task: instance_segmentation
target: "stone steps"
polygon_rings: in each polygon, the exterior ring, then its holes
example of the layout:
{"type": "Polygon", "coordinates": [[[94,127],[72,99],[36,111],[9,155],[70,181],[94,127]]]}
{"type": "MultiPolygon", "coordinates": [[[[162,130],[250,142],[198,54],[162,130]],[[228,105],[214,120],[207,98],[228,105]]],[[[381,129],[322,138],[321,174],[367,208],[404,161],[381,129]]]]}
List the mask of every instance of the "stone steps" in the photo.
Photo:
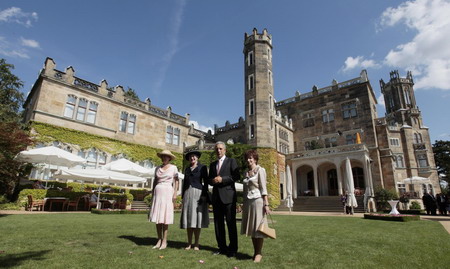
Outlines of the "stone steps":
{"type": "Polygon", "coordinates": [[[148,210],[149,208],[147,204],[145,202],[141,201],[133,201],[131,205],[131,209],[138,210],[148,210]]]}
{"type": "MultiPolygon", "coordinates": [[[[344,209],[340,201],[340,196],[323,196],[321,197],[299,197],[294,200],[294,205],[291,210],[295,212],[344,212],[344,209]]],[[[354,213],[364,213],[363,196],[356,197],[358,203],[358,207],[354,209],[354,213]]],[[[289,208],[286,207],[284,201],[282,201],[280,206],[275,211],[289,211],[289,208]]]]}

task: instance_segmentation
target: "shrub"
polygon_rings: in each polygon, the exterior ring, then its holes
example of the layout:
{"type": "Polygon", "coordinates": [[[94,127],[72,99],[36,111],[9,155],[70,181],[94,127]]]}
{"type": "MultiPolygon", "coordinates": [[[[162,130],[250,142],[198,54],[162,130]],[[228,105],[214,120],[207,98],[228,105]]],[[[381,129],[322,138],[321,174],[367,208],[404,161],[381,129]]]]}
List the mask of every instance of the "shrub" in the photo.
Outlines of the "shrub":
{"type": "Polygon", "coordinates": [[[151,207],[152,201],[152,194],[148,194],[150,195],[145,196],[143,201],[150,207],[151,207]]]}
{"type": "Polygon", "coordinates": [[[136,210],[130,209],[132,210],[124,209],[93,209],[92,208],[91,213],[96,214],[147,214],[150,212],[147,210],[136,210]]]}
{"type": "Polygon", "coordinates": [[[375,191],[375,198],[377,205],[378,212],[379,211],[381,211],[390,209],[390,206],[388,202],[390,200],[397,200],[398,196],[397,192],[393,189],[389,189],[377,188],[375,191]]]}
{"type": "Polygon", "coordinates": [[[416,215],[399,215],[379,214],[366,214],[368,213],[364,214],[364,219],[384,220],[387,221],[397,221],[404,222],[420,220],[420,216],[416,215]]]}
{"type": "Polygon", "coordinates": [[[416,201],[412,201],[410,206],[410,210],[411,209],[421,210],[422,209],[420,204],[416,201]]]}
{"type": "Polygon", "coordinates": [[[21,206],[19,204],[15,203],[3,203],[1,204],[0,205],[0,210],[21,210],[21,206]]]}

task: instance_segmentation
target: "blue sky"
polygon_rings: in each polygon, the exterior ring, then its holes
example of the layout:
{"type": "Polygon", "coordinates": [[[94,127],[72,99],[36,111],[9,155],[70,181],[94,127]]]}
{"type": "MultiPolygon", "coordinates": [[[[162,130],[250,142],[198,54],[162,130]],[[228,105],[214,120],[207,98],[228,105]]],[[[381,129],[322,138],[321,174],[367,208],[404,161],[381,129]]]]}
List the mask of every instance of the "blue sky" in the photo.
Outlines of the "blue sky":
{"type": "MultiPolygon", "coordinates": [[[[214,123],[223,126],[226,120],[237,122],[239,117],[244,115],[243,40],[245,32],[250,33],[255,26],[260,33],[266,27],[273,38],[273,66],[275,98],[281,100],[294,96],[296,91],[309,92],[314,84],[320,88],[330,85],[332,80],[343,81],[359,76],[361,70],[366,68],[376,96],[380,97],[379,79],[388,81],[390,70],[398,70],[402,76],[406,76],[406,70],[412,70],[415,81],[416,98],[426,126],[430,127],[431,140],[450,140],[450,15],[450,0],[414,0],[410,1],[378,0],[307,1],[233,0],[224,1],[198,0],[134,1],[91,0],[65,1],[50,0],[34,1],[1,0],[0,5],[0,56],[16,66],[14,73],[25,82],[24,94],[30,90],[47,56],[53,58],[59,71],[73,65],[78,77],[97,83],[106,78],[110,86],[119,85],[133,88],[142,100],[149,97],[154,105],[164,108],[170,105],[177,114],[189,113],[198,128],[213,127],[214,123]]],[[[382,101],[378,108],[380,117],[385,115],[382,101]]]]}

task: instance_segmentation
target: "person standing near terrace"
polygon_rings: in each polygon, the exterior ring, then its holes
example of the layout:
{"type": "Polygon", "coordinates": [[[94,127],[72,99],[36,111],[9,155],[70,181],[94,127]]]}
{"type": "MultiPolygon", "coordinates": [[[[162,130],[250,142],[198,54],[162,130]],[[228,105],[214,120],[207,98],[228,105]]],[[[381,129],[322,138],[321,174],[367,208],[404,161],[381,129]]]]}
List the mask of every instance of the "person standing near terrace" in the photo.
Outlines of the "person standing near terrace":
{"type": "Polygon", "coordinates": [[[165,249],[167,245],[168,224],[173,224],[174,214],[174,203],[176,199],[178,184],[178,171],[176,166],[170,163],[170,162],[176,158],[169,150],[164,150],[156,155],[161,158],[162,165],[157,167],[155,171],[155,177],[152,190],[153,197],[152,198],[152,205],[149,217],[149,221],[156,223],[156,227],[158,240],[153,249],[165,249]]]}
{"type": "Polygon", "coordinates": [[[198,161],[202,153],[198,151],[191,151],[185,154],[185,158],[191,165],[185,169],[182,191],[183,202],[182,205],[182,211],[180,221],[180,228],[187,229],[188,244],[185,250],[190,250],[192,247],[192,237],[195,236],[195,241],[193,247],[194,250],[199,250],[199,241],[201,228],[208,228],[209,223],[208,204],[207,198],[208,196],[208,182],[207,184],[208,176],[207,167],[198,161]]]}
{"type": "Polygon", "coordinates": [[[209,171],[209,184],[213,186],[212,201],[214,217],[215,233],[219,249],[215,254],[227,255],[229,257],[235,257],[238,249],[238,239],[236,221],[236,204],[237,198],[235,184],[240,178],[239,172],[239,168],[235,159],[226,157],[226,144],[220,141],[215,144],[215,150],[218,160],[211,163],[209,171]],[[227,225],[230,244],[226,246],[225,219],[227,225]]]}

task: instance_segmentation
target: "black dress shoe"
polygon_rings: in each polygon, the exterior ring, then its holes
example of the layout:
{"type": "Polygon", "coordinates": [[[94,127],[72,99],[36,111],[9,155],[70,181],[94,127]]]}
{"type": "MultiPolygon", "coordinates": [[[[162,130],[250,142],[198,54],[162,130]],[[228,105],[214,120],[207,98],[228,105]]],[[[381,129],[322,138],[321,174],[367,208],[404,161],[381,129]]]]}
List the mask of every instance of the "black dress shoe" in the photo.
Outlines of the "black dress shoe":
{"type": "Polygon", "coordinates": [[[236,256],[236,252],[229,252],[227,255],[228,258],[235,258],[236,256]]]}

